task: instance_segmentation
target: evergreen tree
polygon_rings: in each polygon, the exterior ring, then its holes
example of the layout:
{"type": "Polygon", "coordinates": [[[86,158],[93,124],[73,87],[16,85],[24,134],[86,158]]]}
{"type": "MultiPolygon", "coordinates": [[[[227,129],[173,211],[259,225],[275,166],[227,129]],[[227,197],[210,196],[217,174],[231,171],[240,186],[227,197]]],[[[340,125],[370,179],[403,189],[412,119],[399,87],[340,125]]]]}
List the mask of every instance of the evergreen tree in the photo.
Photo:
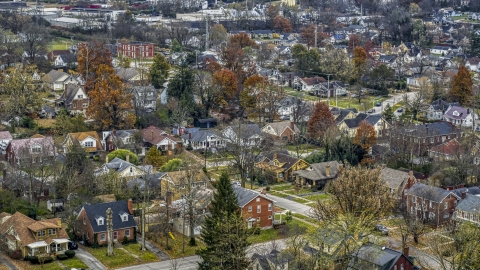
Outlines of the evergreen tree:
{"type": "Polygon", "coordinates": [[[471,55],[474,56],[480,56],[480,35],[474,32],[473,31],[470,40],[471,45],[470,50],[471,55]]]}
{"type": "Polygon", "coordinates": [[[198,251],[197,254],[202,257],[203,261],[199,263],[199,269],[205,270],[209,269],[246,269],[248,265],[248,261],[246,258],[246,249],[248,245],[247,238],[247,230],[243,219],[239,210],[237,198],[230,182],[228,173],[224,172],[221,176],[217,188],[210,206],[210,215],[207,216],[202,227],[201,237],[206,247],[198,251]]]}
{"type": "Polygon", "coordinates": [[[386,105],[383,113],[382,114],[386,121],[390,123],[394,120],[395,117],[394,112],[391,106],[387,102],[387,105],[386,105]]]}
{"type": "Polygon", "coordinates": [[[163,55],[159,54],[158,54],[154,57],[154,61],[152,65],[149,73],[149,77],[152,84],[155,88],[159,88],[162,87],[168,77],[168,73],[171,67],[163,55]]]}

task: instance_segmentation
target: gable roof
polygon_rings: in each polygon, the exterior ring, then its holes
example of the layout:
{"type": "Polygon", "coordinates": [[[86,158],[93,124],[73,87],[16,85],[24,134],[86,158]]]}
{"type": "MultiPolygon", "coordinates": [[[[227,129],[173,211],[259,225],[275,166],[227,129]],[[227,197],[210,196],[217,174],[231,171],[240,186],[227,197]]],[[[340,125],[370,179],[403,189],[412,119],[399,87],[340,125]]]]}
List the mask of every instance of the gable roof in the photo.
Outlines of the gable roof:
{"type": "Polygon", "coordinates": [[[96,142],[95,147],[88,147],[85,149],[89,152],[92,152],[104,150],[97,132],[93,131],[88,131],[86,132],[68,133],[66,138],[70,138],[73,142],[77,142],[79,143],[89,137],[93,138],[96,142]]]}
{"type": "MultiPolygon", "coordinates": [[[[372,264],[380,269],[393,269],[393,267],[396,263],[402,256],[405,257],[402,252],[391,249],[386,247],[382,247],[371,245],[363,245],[355,256],[365,262],[372,264]]],[[[351,263],[347,269],[353,269],[351,263]]],[[[414,264],[407,258],[406,258],[409,263],[414,264]]]]}
{"type": "Polygon", "coordinates": [[[331,109],[332,113],[334,116],[338,116],[335,119],[337,125],[341,123],[345,118],[347,116],[351,113],[355,114],[356,113],[356,109],[331,109]]]}
{"type": "Polygon", "coordinates": [[[317,77],[307,78],[300,78],[305,84],[311,86],[320,84],[326,82],[326,80],[325,78],[316,76],[317,77]]]}
{"type": "Polygon", "coordinates": [[[65,63],[76,63],[77,61],[77,56],[74,54],[69,52],[67,53],[58,55],[59,58],[65,63]]]}
{"type": "Polygon", "coordinates": [[[259,192],[244,188],[240,186],[235,186],[233,187],[236,197],[237,197],[238,205],[242,208],[254,199],[260,196],[261,197],[267,200],[274,202],[273,200],[265,196],[264,196],[260,193],[259,192]]]}
{"type": "Polygon", "coordinates": [[[372,115],[368,115],[365,119],[366,122],[373,126],[379,122],[383,117],[381,114],[370,114],[372,115]]]}
{"type": "Polygon", "coordinates": [[[436,135],[436,136],[440,135],[444,135],[453,134],[457,133],[458,131],[454,126],[446,122],[442,121],[441,122],[437,122],[426,124],[409,126],[404,128],[399,131],[400,134],[415,135],[417,136],[415,137],[429,136],[436,135]]]}
{"type": "Polygon", "coordinates": [[[1,131],[0,134],[0,140],[7,140],[11,139],[9,140],[13,139],[13,138],[10,132],[8,131],[1,131]]]}
{"type": "Polygon", "coordinates": [[[256,124],[241,124],[240,126],[236,125],[233,125],[226,128],[226,129],[231,128],[231,129],[235,134],[237,137],[240,132],[242,138],[249,138],[255,135],[260,135],[261,133],[261,131],[258,125],[256,124]]]}
{"type": "Polygon", "coordinates": [[[167,175],[167,173],[163,172],[159,172],[152,174],[148,174],[144,177],[137,178],[128,180],[127,182],[127,186],[131,191],[136,185],[140,191],[144,190],[145,188],[145,183],[147,182],[149,188],[152,189],[160,187],[160,179],[167,175]]]}
{"type": "Polygon", "coordinates": [[[327,161],[329,162],[325,162],[310,164],[310,168],[303,170],[297,170],[292,174],[297,175],[306,179],[312,180],[314,181],[331,179],[336,177],[342,165],[336,161],[327,161]],[[326,172],[327,165],[330,165],[330,174],[329,177],[326,173],[326,172]]]}
{"type": "Polygon", "coordinates": [[[466,197],[462,200],[460,201],[456,207],[456,211],[463,211],[471,213],[475,213],[480,214],[480,197],[475,195],[470,194],[466,194],[466,197]]]}
{"type": "Polygon", "coordinates": [[[294,123],[289,121],[283,121],[281,122],[275,122],[266,124],[262,129],[263,130],[268,129],[268,127],[272,127],[271,128],[275,133],[275,135],[280,136],[287,128],[291,129],[291,124],[293,124],[294,128],[293,132],[297,133],[301,132],[300,131],[294,123]]]}
{"type": "Polygon", "coordinates": [[[102,217],[106,219],[106,212],[109,207],[112,211],[112,218],[113,230],[117,230],[122,229],[135,227],[137,226],[132,215],[129,213],[127,201],[123,200],[121,201],[111,202],[96,204],[88,205],[84,205],[83,209],[86,213],[89,221],[94,233],[103,232],[107,231],[106,221],[105,219],[104,225],[99,225],[96,221],[96,217],[102,217]],[[122,221],[120,215],[127,212],[128,216],[128,221],[122,221]]]}
{"type": "Polygon", "coordinates": [[[460,120],[461,119],[465,119],[471,112],[468,108],[464,108],[459,106],[450,106],[445,113],[445,117],[447,117],[451,119],[456,119],[460,120]],[[459,115],[454,115],[457,114],[459,115]]]}
{"type": "Polygon", "coordinates": [[[454,140],[447,141],[439,145],[434,146],[429,149],[429,152],[433,152],[438,153],[445,155],[452,155],[461,154],[465,152],[466,151],[460,150],[460,145],[456,139],[452,139],[454,140]],[[461,152],[458,151],[463,151],[461,152]]]}
{"type": "Polygon", "coordinates": [[[410,176],[409,173],[402,171],[389,168],[385,167],[384,169],[383,167],[380,173],[380,178],[384,181],[387,186],[394,189],[398,189],[402,184],[408,180],[410,176]]]}
{"type": "Polygon", "coordinates": [[[43,149],[42,148],[42,153],[50,156],[54,156],[56,153],[54,143],[52,137],[42,137],[41,138],[37,138],[15,139],[11,141],[10,142],[10,147],[11,151],[15,152],[15,156],[22,157],[22,155],[27,155],[30,153],[21,153],[24,151],[20,151],[28,147],[31,147],[37,144],[41,145],[43,149]]]}
{"type": "MultiPolygon", "coordinates": [[[[60,102],[64,102],[66,105],[70,105],[75,97],[77,93],[79,90],[83,90],[83,87],[79,85],[68,83],[65,85],[65,89],[62,94],[60,98],[55,101],[60,102]]],[[[88,98],[86,95],[84,98],[88,98]]],[[[87,94],[84,91],[85,95],[87,94]]]]}
{"type": "Polygon", "coordinates": [[[58,71],[54,69],[53,69],[45,75],[43,79],[44,79],[44,81],[49,83],[53,83],[57,81],[64,76],[68,76],[64,79],[67,79],[70,75],[64,72],[58,71]]]}
{"type": "MultiPolygon", "coordinates": [[[[186,176],[187,178],[187,172],[184,170],[180,171],[168,172],[167,174],[170,179],[173,183],[173,184],[178,185],[182,183],[182,178],[183,180],[186,176]]],[[[196,177],[197,182],[209,182],[210,179],[208,177],[203,171],[204,170],[198,170],[198,171],[195,177],[196,177]]]]}
{"type": "Polygon", "coordinates": [[[448,191],[444,189],[420,183],[415,183],[414,185],[405,191],[405,194],[410,195],[411,195],[439,203],[441,203],[447,196],[452,195],[459,199],[461,198],[452,191],[448,191]]]}
{"type": "Polygon", "coordinates": [[[117,157],[116,157],[109,162],[103,165],[102,167],[110,170],[114,170],[118,173],[119,173],[132,166],[137,168],[147,173],[151,173],[153,169],[152,165],[137,166],[131,163],[117,157]]]}
{"type": "Polygon", "coordinates": [[[368,116],[367,114],[363,113],[359,113],[355,118],[351,119],[346,119],[343,121],[348,128],[357,128],[361,122],[367,118],[368,116]]]}
{"type": "Polygon", "coordinates": [[[175,142],[180,142],[181,140],[172,136],[168,134],[164,131],[154,126],[149,126],[148,128],[141,130],[141,133],[144,141],[153,145],[156,145],[162,141],[167,138],[175,142]]]}
{"type": "Polygon", "coordinates": [[[282,164],[281,168],[283,168],[285,170],[289,169],[291,167],[299,161],[301,160],[300,158],[296,158],[284,153],[278,152],[273,152],[275,153],[270,153],[265,156],[269,161],[268,162],[269,165],[273,165],[273,161],[276,159],[278,162],[282,164]]]}
{"type": "Polygon", "coordinates": [[[138,70],[134,68],[129,68],[117,67],[116,69],[115,67],[115,72],[122,80],[123,81],[128,81],[132,79],[136,76],[140,74],[138,70]]]}
{"type": "Polygon", "coordinates": [[[198,142],[202,142],[207,140],[207,137],[215,136],[219,137],[219,135],[215,132],[211,130],[199,130],[197,131],[192,133],[186,134],[181,136],[181,138],[191,140],[189,141],[198,142]]]}

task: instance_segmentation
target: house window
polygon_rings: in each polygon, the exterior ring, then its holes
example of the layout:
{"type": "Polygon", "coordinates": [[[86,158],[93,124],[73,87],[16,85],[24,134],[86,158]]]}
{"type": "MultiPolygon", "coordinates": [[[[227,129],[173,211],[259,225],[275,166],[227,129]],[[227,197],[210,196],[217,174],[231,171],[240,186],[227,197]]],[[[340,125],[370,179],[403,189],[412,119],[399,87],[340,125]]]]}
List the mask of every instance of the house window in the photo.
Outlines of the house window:
{"type": "Polygon", "coordinates": [[[272,211],[272,205],[270,202],[268,205],[268,211],[272,211]]]}
{"type": "Polygon", "coordinates": [[[39,146],[35,146],[31,148],[31,152],[34,153],[40,153],[41,151],[41,147],[39,146]]]}
{"type": "Polygon", "coordinates": [[[128,215],[123,215],[122,220],[123,221],[128,221],[128,215]]]}
{"type": "Polygon", "coordinates": [[[429,203],[429,207],[432,208],[433,208],[433,202],[431,200],[429,203]]]}
{"type": "Polygon", "coordinates": [[[48,229],[48,235],[56,235],[56,229],[48,229]]]}
{"type": "Polygon", "coordinates": [[[78,99],[83,99],[83,95],[78,95],[78,97],[77,95],[78,99]]]}
{"type": "Polygon", "coordinates": [[[98,219],[98,222],[97,220],[98,225],[103,225],[104,222],[103,219],[98,219]]]}
{"type": "Polygon", "coordinates": [[[130,237],[130,230],[125,230],[124,233],[125,238],[126,237],[130,237]]]}
{"type": "Polygon", "coordinates": [[[252,212],[252,206],[248,206],[248,212],[252,212]]]}
{"type": "Polygon", "coordinates": [[[260,202],[260,198],[258,196],[256,199],[256,202],[260,202]]]}
{"type": "Polygon", "coordinates": [[[37,232],[37,236],[40,237],[46,236],[46,230],[41,230],[37,232]]]}
{"type": "Polygon", "coordinates": [[[444,214],[443,218],[446,219],[448,219],[449,218],[449,214],[444,214]]]}
{"type": "Polygon", "coordinates": [[[434,143],[434,138],[430,138],[430,143],[434,143]]]}
{"type": "Polygon", "coordinates": [[[416,138],[414,138],[414,142],[417,143],[418,141],[418,139],[416,138]]]}
{"type": "Polygon", "coordinates": [[[100,234],[100,241],[106,241],[106,235],[107,234],[104,233],[100,234]]]}
{"type": "Polygon", "coordinates": [[[93,147],[93,141],[87,141],[86,143],[85,141],[85,145],[84,143],[85,147],[93,147]]]}
{"type": "Polygon", "coordinates": [[[430,219],[434,219],[435,218],[435,214],[433,212],[429,212],[429,217],[430,219]]]}
{"type": "Polygon", "coordinates": [[[448,209],[448,202],[445,202],[444,205],[444,209],[448,209]]]}
{"type": "Polygon", "coordinates": [[[88,103],[83,103],[83,108],[87,108],[88,107],[88,103]]]}
{"type": "Polygon", "coordinates": [[[257,213],[261,213],[261,205],[257,205],[257,213]]]}
{"type": "Polygon", "coordinates": [[[76,108],[76,103],[73,103],[73,108],[76,108]]]}
{"type": "Polygon", "coordinates": [[[422,141],[422,143],[425,143],[426,142],[425,137],[422,141]]]}
{"type": "Polygon", "coordinates": [[[83,225],[86,225],[86,221],[84,217],[83,220],[83,225]]]}

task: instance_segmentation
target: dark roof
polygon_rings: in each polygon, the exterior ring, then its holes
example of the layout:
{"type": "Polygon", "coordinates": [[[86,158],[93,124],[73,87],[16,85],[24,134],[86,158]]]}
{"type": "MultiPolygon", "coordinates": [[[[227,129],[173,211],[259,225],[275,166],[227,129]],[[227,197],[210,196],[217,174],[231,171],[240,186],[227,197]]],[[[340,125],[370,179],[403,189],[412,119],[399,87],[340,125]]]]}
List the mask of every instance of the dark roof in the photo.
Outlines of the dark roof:
{"type": "Polygon", "coordinates": [[[441,203],[447,196],[451,194],[459,198],[461,197],[457,196],[455,192],[446,190],[441,188],[423,184],[421,183],[417,183],[410,187],[407,191],[406,189],[405,194],[409,194],[418,197],[439,203],[441,203]]]}
{"type": "Polygon", "coordinates": [[[373,126],[381,119],[382,119],[382,115],[380,114],[370,114],[372,115],[368,115],[365,120],[368,123],[373,126]]]}
{"type": "Polygon", "coordinates": [[[372,155],[382,155],[391,150],[390,149],[390,148],[385,146],[379,145],[375,145],[373,146],[372,147],[372,155]]]}
{"type": "Polygon", "coordinates": [[[82,88],[82,86],[74,84],[70,84],[70,83],[65,85],[65,89],[62,94],[60,98],[56,101],[60,101],[63,102],[67,105],[71,104],[71,103],[75,97],[75,96],[78,91],[78,90],[82,88]]]}
{"type": "Polygon", "coordinates": [[[357,128],[361,122],[367,118],[368,116],[368,115],[363,113],[359,113],[355,118],[351,119],[345,119],[344,122],[347,126],[349,128],[357,128]]]}
{"type": "Polygon", "coordinates": [[[453,190],[452,190],[457,196],[461,197],[463,192],[466,192],[468,194],[475,195],[479,195],[480,193],[480,188],[476,186],[472,186],[474,187],[466,187],[460,188],[453,190]]]}
{"type": "Polygon", "coordinates": [[[261,130],[259,126],[256,124],[241,124],[240,126],[236,125],[229,126],[235,133],[237,136],[240,132],[242,138],[249,138],[255,135],[259,135],[261,134],[261,130]]]}
{"type": "Polygon", "coordinates": [[[303,170],[297,170],[292,174],[297,175],[304,178],[315,181],[320,180],[325,180],[334,178],[338,174],[341,164],[336,161],[328,161],[330,162],[326,162],[310,164],[310,168],[303,170]],[[326,176],[326,171],[327,165],[330,165],[330,176],[326,176]]]}
{"type": "Polygon", "coordinates": [[[431,104],[434,110],[439,111],[445,112],[451,104],[452,105],[459,105],[459,103],[457,102],[453,103],[449,103],[441,99],[434,100],[431,104]]]}
{"type": "Polygon", "coordinates": [[[62,77],[63,76],[68,74],[63,72],[52,69],[49,73],[48,72],[44,78],[44,80],[47,82],[52,83],[56,81],[62,77]]]}
{"type": "Polygon", "coordinates": [[[466,195],[465,199],[461,200],[458,204],[456,208],[456,210],[465,211],[471,213],[475,213],[479,214],[480,212],[480,197],[470,194],[466,194],[466,195]]]}
{"type": "Polygon", "coordinates": [[[287,154],[279,153],[272,153],[268,155],[267,154],[267,158],[272,162],[273,161],[275,157],[274,155],[276,155],[276,159],[281,163],[285,163],[284,164],[281,168],[288,169],[301,159],[297,158],[291,156],[287,154]]]}
{"type": "Polygon", "coordinates": [[[407,182],[409,178],[409,173],[407,172],[402,171],[385,167],[384,169],[383,167],[380,173],[380,177],[385,183],[389,188],[397,189],[401,187],[402,185],[403,184],[407,182]]]}
{"type": "Polygon", "coordinates": [[[198,119],[198,122],[203,124],[204,123],[212,123],[212,122],[216,123],[217,121],[217,119],[215,118],[208,118],[206,119],[198,119]]]}
{"type": "Polygon", "coordinates": [[[219,135],[217,133],[210,130],[198,130],[198,131],[188,134],[187,134],[180,136],[184,139],[187,139],[194,142],[201,142],[206,141],[208,135],[209,136],[215,136],[219,137],[219,135]]]}
{"type": "Polygon", "coordinates": [[[238,186],[234,186],[233,188],[238,201],[238,206],[243,207],[251,201],[257,197],[260,196],[268,200],[273,201],[273,200],[262,195],[259,192],[248,189],[238,186]]]}
{"type": "Polygon", "coordinates": [[[162,172],[152,174],[148,174],[144,177],[137,178],[133,179],[127,181],[127,186],[131,191],[136,185],[139,189],[140,190],[144,190],[145,186],[145,182],[147,182],[150,189],[152,189],[160,187],[160,180],[163,176],[167,174],[168,173],[162,172]]]}
{"type": "Polygon", "coordinates": [[[76,63],[77,61],[77,56],[75,54],[71,53],[65,53],[67,54],[62,54],[58,56],[62,59],[63,62],[68,63],[76,63]]]}
{"type": "Polygon", "coordinates": [[[455,127],[450,124],[446,122],[440,121],[442,122],[437,122],[426,124],[410,126],[403,129],[399,131],[400,134],[415,135],[417,137],[437,135],[443,135],[454,134],[458,132],[458,131],[455,127]]]}
{"type": "MultiPolygon", "coordinates": [[[[373,265],[379,268],[374,269],[393,269],[393,267],[400,258],[404,256],[402,252],[391,249],[386,247],[382,247],[371,245],[364,245],[359,249],[358,253],[354,255],[359,259],[370,264],[370,268],[373,265]]],[[[347,269],[354,269],[352,267],[353,259],[351,263],[347,269]]],[[[413,263],[407,259],[413,266],[413,263]]]]}
{"type": "Polygon", "coordinates": [[[104,203],[88,205],[84,205],[83,208],[86,212],[89,221],[94,233],[104,232],[107,230],[106,223],[106,212],[109,207],[112,211],[112,218],[113,230],[119,230],[119,229],[135,227],[137,226],[134,220],[132,215],[129,213],[127,200],[120,201],[104,203]],[[99,226],[96,221],[95,217],[105,217],[104,225],[99,226]],[[121,212],[128,213],[128,221],[122,221],[120,214],[121,212]]]}
{"type": "Polygon", "coordinates": [[[261,270],[273,270],[270,265],[278,266],[286,264],[286,263],[292,259],[292,257],[287,254],[284,254],[274,249],[268,254],[262,255],[261,255],[257,253],[254,253],[251,258],[252,261],[258,261],[259,266],[261,270]]]}
{"type": "Polygon", "coordinates": [[[124,81],[128,81],[130,80],[139,74],[139,72],[137,69],[133,68],[126,68],[118,67],[116,68],[115,69],[115,73],[124,81]]]}

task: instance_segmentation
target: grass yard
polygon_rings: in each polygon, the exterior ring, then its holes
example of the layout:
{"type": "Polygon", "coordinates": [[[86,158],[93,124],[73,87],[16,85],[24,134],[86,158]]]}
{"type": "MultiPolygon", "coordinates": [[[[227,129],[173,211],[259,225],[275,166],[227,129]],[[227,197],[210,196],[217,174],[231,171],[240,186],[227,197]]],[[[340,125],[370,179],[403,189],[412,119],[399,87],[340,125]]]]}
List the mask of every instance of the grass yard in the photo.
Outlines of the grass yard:
{"type": "Polygon", "coordinates": [[[270,190],[273,191],[282,191],[289,190],[294,188],[294,186],[290,184],[288,184],[284,185],[272,186],[270,190]]]}
{"type": "Polygon", "coordinates": [[[334,106],[342,108],[355,108],[359,111],[364,111],[369,109],[373,107],[375,102],[381,102],[385,101],[388,97],[384,97],[368,96],[364,96],[359,104],[358,99],[354,98],[338,98],[337,103],[335,103],[335,99],[334,98],[330,100],[330,106],[334,106]]]}
{"type": "Polygon", "coordinates": [[[169,238],[169,243],[170,249],[167,249],[165,245],[165,236],[159,236],[157,235],[154,239],[150,239],[151,242],[164,251],[172,258],[179,258],[183,257],[192,256],[196,254],[196,250],[206,247],[203,243],[197,240],[196,242],[196,246],[188,246],[189,238],[183,235],[184,242],[185,240],[184,252],[182,252],[183,243],[181,234],[175,232],[171,232],[174,234],[175,238],[174,240],[169,238]]]}
{"type": "Polygon", "coordinates": [[[309,217],[303,215],[298,213],[292,213],[292,216],[308,222],[315,224],[319,223],[318,222],[316,219],[309,217]]]}
{"type": "Polygon", "coordinates": [[[284,192],[289,194],[293,195],[297,195],[301,194],[312,193],[312,190],[310,189],[300,188],[302,189],[294,190],[289,190],[284,192]]]}
{"type": "Polygon", "coordinates": [[[20,269],[37,270],[47,270],[45,269],[52,270],[62,270],[65,269],[61,266],[55,261],[42,265],[38,264],[31,264],[31,263],[27,261],[13,260],[14,264],[20,269]]]}
{"type": "Polygon", "coordinates": [[[312,202],[311,201],[299,198],[293,198],[293,201],[304,204],[308,203],[312,202]]]}
{"type": "Polygon", "coordinates": [[[77,257],[73,257],[66,260],[60,261],[60,263],[64,265],[69,268],[67,269],[75,268],[79,269],[83,268],[85,269],[89,267],[82,261],[78,258],[77,257]]]}
{"type": "Polygon", "coordinates": [[[68,38],[56,37],[49,43],[48,48],[51,50],[66,50],[69,49],[67,48],[77,43],[80,42],[74,39],[72,45],[72,40],[68,38]]]}
{"type": "Polygon", "coordinates": [[[272,195],[277,196],[282,198],[286,198],[290,196],[289,194],[282,193],[274,191],[270,191],[272,192],[268,192],[272,195]]]}
{"type": "Polygon", "coordinates": [[[298,97],[298,98],[310,101],[318,101],[318,97],[310,95],[307,93],[306,92],[293,90],[293,89],[289,87],[285,87],[284,90],[286,95],[298,97]]]}
{"type": "Polygon", "coordinates": [[[54,119],[45,119],[39,118],[34,120],[37,125],[44,128],[49,128],[54,126],[56,120],[54,119]]]}
{"type": "Polygon", "coordinates": [[[327,193],[321,193],[323,194],[319,194],[304,196],[301,198],[307,199],[312,201],[323,200],[327,200],[331,199],[331,195],[327,193]]]}
{"type": "Polygon", "coordinates": [[[147,250],[143,251],[141,249],[141,245],[137,243],[133,243],[131,244],[123,245],[123,248],[135,255],[139,256],[143,263],[144,262],[153,262],[158,261],[158,259],[155,254],[147,250]]]}
{"type": "Polygon", "coordinates": [[[247,239],[250,244],[254,244],[259,243],[270,241],[278,239],[283,238],[279,233],[280,232],[276,229],[271,228],[271,229],[260,230],[260,234],[256,235],[249,236],[248,239],[247,239]]]}
{"type": "Polygon", "coordinates": [[[113,269],[123,267],[139,264],[140,262],[135,258],[126,252],[122,250],[114,248],[114,256],[106,256],[107,251],[107,247],[95,248],[84,248],[101,262],[109,269],[113,269]]]}

